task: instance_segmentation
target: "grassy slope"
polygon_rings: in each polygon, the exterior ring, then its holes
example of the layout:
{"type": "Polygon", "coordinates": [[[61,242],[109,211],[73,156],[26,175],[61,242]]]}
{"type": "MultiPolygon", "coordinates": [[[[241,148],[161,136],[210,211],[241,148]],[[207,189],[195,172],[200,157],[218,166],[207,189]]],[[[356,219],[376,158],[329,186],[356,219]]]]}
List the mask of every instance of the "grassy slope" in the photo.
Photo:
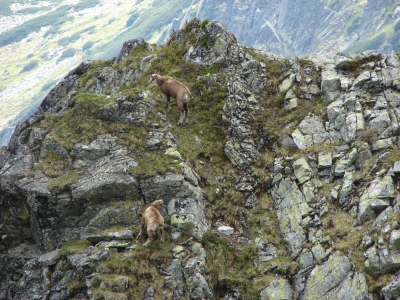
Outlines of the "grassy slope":
{"type": "MultiPolygon", "coordinates": [[[[178,142],[178,149],[184,158],[189,161],[201,178],[200,184],[207,196],[206,209],[208,218],[214,223],[220,220],[236,227],[237,231],[242,231],[245,243],[211,233],[205,235],[202,243],[207,252],[207,261],[210,271],[207,277],[217,297],[230,288],[239,288],[244,299],[257,299],[259,292],[278,274],[289,278],[299,267],[287,256],[285,243],[280,236],[272,199],[264,189],[268,175],[266,170],[273,164],[275,153],[268,149],[263,149],[252,171],[261,183],[256,191],[259,201],[252,209],[244,209],[245,196],[234,188],[236,178],[241,172],[234,168],[224,154],[226,125],[222,120],[222,108],[226,98],[225,71],[219,66],[204,68],[186,63],[183,59],[183,55],[192,42],[188,36],[186,48],[177,47],[174,43],[160,47],[153,45],[157,58],[139,81],[123,89],[121,94],[134,95],[146,88],[159,95],[157,88],[148,84],[149,75],[155,71],[175,77],[188,85],[195,98],[191,103],[190,124],[183,127],[175,126],[180,113],[174,104],[166,119],[173,125],[171,131],[178,142]],[[261,263],[256,268],[252,262],[257,258],[257,249],[253,241],[258,237],[276,245],[280,256],[276,259],[261,263]],[[211,88],[201,76],[208,74],[216,74],[218,84],[211,88]],[[195,135],[202,139],[202,147],[195,146],[195,135]],[[260,219],[268,220],[266,225],[260,226],[260,219]],[[217,188],[225,192],[215,194],[217,188]]],[[[76,105],[61,116],[48,116],[38,125],[48,129],[53,140],[69,149],[77,142],[89,143],[99,134],[109,133],[118,138],[118,143],[128,146],[140,165],[131,171],[137,178],[164,174],[172,167],[179,171],[174,160],[164,155],[161,150],[146,152],[146,143],[152,122],[160,122],[158,112],[166,114],[165,103],[159,98],[157,105],[150,114],[146,125],[141,126],[123,123],[102,121],[96,118],[96,112],[103,106],[116,102],[116,96],[94,95],[86,93],[87,82],[96,70],[108,66],[107,62],[100,61],[93,64],[87,73],[81,79],[82,88],[74,99],[76,105]]],[[[266,65],[269,79],[266,88],[266,97],[252,127],[257,135],[268,136],[273,140],[292,130],[311,110],[326,121],[326,107],[329,103],[317,98],[312,101],[299,101],[299,107],[291,111],[282,110],[283,96],[277,93],[276,87],[280,82],[281,75],[287,67],[285,61],[270,61],[253,49],[247,49],[249,54],[266,65]]],[[[114,253],[112,259],[100,266],[100,273],[95,281],[96,288],[103,281],[115,281],[120,276],[127,276],[131,285],[127,292],[134,299],[142,296],[145,288],[151,284],[156,288],[156,297],[166,296],[158,294],[163,288],[164,278],[157,270],[157,266],[168,267],[172,258],[171,249],[176,245],[168,241],[162,246],[157,239],[146,249],[140,245],[129,259],[123,260],[124,253],[114,253]],[[163,246],[166,251],[156,251],[163,246]]],[[[363,249],[358,246],[369,224],[361,229],[352,226],[351,216],[343,211],[333,202],[329,214],[321,220],[324,236],[329,236],[334,242],[333,250],[352,251],[349,255],[357,270],[363,271],[364,266],[363,249]]],[[[53,179],[50,183],[52,189],[61,190],[80,179],[78,173],[68,166],[69,158],[46,154],[35,167],[53,179]]],[[[153,53],[139,47],[114,68],[121,70],[138,67],[140,59],[153,53]]],[[[297,158],[320,151],[322,149],[311,148],[301,152],[282,148],[282,155],[297,158]]],[[[378,291],[389,280],[386,275],[377,281],[367,275],[370,291],[378,291]]],[[[301,69],[312,68],[315,81],[320,82],[319,73],[308,59],[299,59],[301,69]]],[[[95,292],[97,297],[117,297],[110,292],[98,288],[95,292]]],[[[319,194],[330,193],[331,185],[320,190],[319,194]]],[[[138,228],[131,228],[136,233],[138,228]]],[[[311,247],[305,243],[304,248],[311,247]]]]}
{"type": "MultiPolygon", "coordinates": [[[[233,226],[244,234],[237,240],[207,233],[201,243],[206,250],[210,272],[207,276],[217,297],[230,288],[239,288],[245,299],[256,299],[261,289],[266,287],[276,274],[286,275],[294,274],[297,269],[297,263],[291,261],[287,255],[285,242],[279,237],[277,220],[273,208],[273,201],[265,192],[262,183],[256,192],[260,200],[253,209],[243,209],[246,202],[245,196],[234,188],[236,177],[241,173],[231,165],[224,153],[226,125],[222,120],[222,110],[227,95],[224,70],[219,66],[204,68],[184,62],[183,55],[188,49],[178,47],[173,43],[167,46],[154,46],[158,59],[153,61],[150,68],[139,81],[121,90],[123,94],[129,95],[148,88],[157,94],[161,94],[154,86],[148,84],[148,76],[155,71],[172,76],[187,84],[195,98],[190,105],[190,124],[182,127],[174,126],[180,115],[174,104],[166,119],[173,125],[171,131],[178,141],[178,149],[184,158],[189,161],[201,178],[200,184],[207,195],[206,212],[209,219],[214,223],[220,220],[233,226]],[[257,248],[253,242],[256,236],[273,243],[278,247],[279,258],[254,266],[253,260],[257,258],[257,248]],[[202,76],[208,74],[216,74],[218,83],[215,87],[208,86],[207,82],[202,76]],[[268,225],[260,229],[260,219],[268,217],[268,225]],[[202,140],[202,147],[196,146],[195,135],[202,140]],[[224,192],[215,194],[217,188],[224,192]],[[242,237],[246,242],[238,242],[242,237]],[[226,178],[222,182],[217,178],[226,178]],[[160,59],[162,53],[164,58],[160,59]]],[[[172,167],[179,171],[174,160],[163,155],[162,151],[146,151],[146,143],[152,122],[160,122],[158,112],[166,114],[165,102],[158,99],[158,105],[150,114],[146,125],[141,126],[116,122],[105,122],[96,118],[96,113],[100,107],[116,102],[114,97],[86,94],[86,81],[94,71],[104,67],[104,62],[98,62],[93,65],[81,80],[82,84],[81,93],[75,97],[76,105],[61,117],[47,116],[40,126],[47,128],[53,140],[71,150],[76,142],[88,143],[99,134],[110,133],[118,138],[118,142],[129,147],[137,159],[139,166],[131,171],[137,177],[153,176],[157,174],[164,174],[172,167]]],[[[122,259],[123,253],[114,253],[112,260],[101,265],[96,283],[115,280],[120,276],[128,276],[131,285],[128,292],[134,298],[143,294],[145,287],[151,284],[156,287],[156,294],[162,289],[164,278],[156,271],[156,266],[168,267],[171,261],[174,244],[167,241],[163,246],[169,251],[155,251],[161,246],[156,239],[149,248],[139,247],[128,261],[122,259]]],[[[278,78],[286,67],[284,62],[270,61],[258,55],[252,50],[247,50],[252,55],[266,64],[271,85],[266,86],[268,94],[265,112],[273,111],[283,118],[282,102],[274,87],[279,83],[278,78]]],[[[65,164],[69,158],[43,157],[37,168],[54,178],[51,184],[60,189],[66,187],[59,182],[65,180],[67,185],[79,180],[79,176],[65,164]]],[[[153,53],[147,52],[143,49],[137,49],[114,68],[121,69],[136,68],[141,58],[153,53]]],[[[263,159],[254,168],[254,173],[259,175],[259,180],[263,182],[266,178],[265,168],[273,164],[273,154],[266,151],[262,155],[263,159]]],[[[307,105],[292,113],[283,122],[298,122],[312,109],[307,105]]],[[[259,129],[272,133],[275,126],[268,116],[262,114],[255,123],[255,129],[262,123],[265,128],[259,129]]],[[[116,297],[109,291],[96,289],[96,297],[116,297]]],[[[191,45],[188,37],[187,48],[191,45]]],[[[314,106],[315,111],[322,107],[314,106]]]]}
{"type": "MultiPolygon", "coordinates": [[[[159,94],[158,90],[147,82],[148,75],[157,70],[165,74],[173,76],[188,84],[195,98],[191,105],[190,124],[184,127],[173,126],[171,130],[178,142],[178,150],[196,169],[202,179],[201,185],[208,195],[207,213],[209,218],[213,220],[221,218],[229,223],[238,224],[237,212],[243,209],[245,199],[242,194],[234,191],[230,176],[234,169],[224,155],[224,134],[226,128],[222,121],[222,109],[226,94],[226,86],[221,84],[214,88],[207,87],[206,80],[197,80],[197,76],[216,72],[222,81],[223,75],[218,73],[218,69],[205,69],[184,62],[183,57],[184,50],[172,44],[170,46],[158,47],[154,45],[159,58],[162,52],[166,58],[162,60],[156,59],[142,79],[123,90],[123,94],[134,94],[143,89],[149,89],[159,94]],[[229,189],[226,195],[216,197],[214,192],[217,187],[229,189]],[[229,178],[222,186],[216,181],[216,176],[225,176],[229,178]],[[202,147],[195,146],[195,135],[202,139],[202,147]]],[[[173,160],[163,155],[161,151],[146,151],[148,125],[141,126],[114,122],[105,122],[94,117],[100,107],[115,102],[114,97],[99,96],[85,93],[85,78],[82,78],[83,87],[80,94],[75,98],[76,105],[60,117],[48,116],[38,125],[51,130],[50,134],[55,141],[70,149],[78,142],[90,142],[97,134],[110,133],[118,137],[118,142],[127,145],[137,158],[139,166],[131,172],[139,177],[165,173],[174,164],[173,160]],[[91,129],[96,127],[96,133],[91,129]]],[[[209,253],[210,282],[214,284],[214,288],[221,289],[218,285],[229,287],[239,284],[246,295],[253,297],[257,291],[250,282],[257,273],[251,262],[255,257],[255,248],[246,246],[241,250],[229,245],[227,240],[210,236],[204,238],[203,244],[209,253]],[[238,278],[244,277],[246,281],[238,282],[238,278]],[[235,266],[231,265],[232,260],[237,260],[235,266]]],[[[155,251],[160,245],[156,239],[148,249],[140,247],[135,252],[134,256],[127,260],[121,260],[121,254],[114,254],[113,259],[100,267],[102,274],[98,275],[98,282],[106,280],[111,281],[118,276],[128,276],[131,284],[129,292],[133,298],[143,293],[145,287],[151,284],[155,286],[157,292],[161,291],[164,280],[157,271],[156,264],[166,268],[172,260],[172,251],[155,251]]],[[[50,156],[42,158],[37,168],[55,179],[51,182],[56,185],[60,178],[70,178],[67,184],[73,183],[79,177],[63,163],[68,160],[50,156]]],[[[138,53],[133,53],[115,68],[137,67],[140,59],[150,54],[142,50],[138,53]]],[[[159,121],[158,112],[166,114],[165,103],[160,100],[155,109],[149,116],[147,124],[159,121]]],[[[167,117],[169,122],[174,125],[179,117],[179,112],[174,105],[167,117]]],[[[101,62],[88,70],[88,77],[95,70],[102,67],[101,62]]],[[[98,289],[96,293],[97,297],[112,293],[98,289]]],[[[170,250],[174,247],[173,243],[167,242],[163,246],[170,250]]]]}

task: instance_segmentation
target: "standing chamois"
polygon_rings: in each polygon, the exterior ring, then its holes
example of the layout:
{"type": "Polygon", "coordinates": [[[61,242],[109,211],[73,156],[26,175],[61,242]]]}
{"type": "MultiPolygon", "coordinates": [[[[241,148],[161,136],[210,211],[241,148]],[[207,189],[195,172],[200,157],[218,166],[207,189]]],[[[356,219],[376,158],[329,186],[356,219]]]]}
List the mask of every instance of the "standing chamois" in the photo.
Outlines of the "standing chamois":
{"type": "Polygon", "coordinates": [[[148,246],[153,239],[153,234],[157,233],[156,232],[157,228],[161,230],[161,242],[164,242],[164,227],[168,227],[164,223],[164,218],[158,210],[158,208],[163,207],[163,200],[157,197],[157,199],[149,205],[146,209],[142,217],[140,225],[140,231],[137,237],[136,242],[138,242],[138,240],[143,231],[145,226],[147,227],[148,239],[144,246],[148,246]]]}
{"type": "Polygon", "coordinates": [[[180,118],[177,125],[184,124],[188,124],[188,117],[189,111],[188,104],[190,99],[192,99],[192,96],[187,86],[172,78],[167,76],[163,76],[156,74],[152,74],[149,82],[155,81],[161,92],[166,95],[167,99],[167,109],[169,113],[170,107],[170,97],[176,98],[178,107],[181,112],[180,118]]]}

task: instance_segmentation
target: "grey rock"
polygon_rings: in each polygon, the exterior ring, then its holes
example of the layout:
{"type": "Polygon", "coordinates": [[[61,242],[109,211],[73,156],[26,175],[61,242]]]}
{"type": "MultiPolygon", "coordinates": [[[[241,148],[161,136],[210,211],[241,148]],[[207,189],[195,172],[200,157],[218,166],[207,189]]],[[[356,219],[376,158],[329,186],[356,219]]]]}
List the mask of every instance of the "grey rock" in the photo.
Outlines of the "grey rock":
{"type": "Polygon", "coordinates": [[[269,285],[269,286],[260,292],[260,300],[288,300],[292,299],[293,295],[293,292],[291,287],[289,283],[286,279],[274,279],[269,285]]]}
{"type": "Polygon", "coordinates": [[[226,226],[220,226],[222,227],[218,227],[217,229],[220,233],[224,233],[223,234],[228,236],[233,234],[234,233],[234,229],[232,227],[226,226]]]}
{"type": "Polygon", "coordinates": [[[320,170],[324,169],[329,168],[332,166],[332,153],[319,152],[318,155],[318,169],[320,170]]]}
{"type": "Polygon", "coordinates": [[[299,256],[298,260],[300,268],[303,270],[313,268],[316,263],[313,253],[309,250],[303,250],[303,251],[299,256]]]}
{"type": "Polygon", "coordinates": [[[316,266],[311,272],[306,284],[303,299],[347,299],[348,295],[355,299],[368,299],[368,289],[364,275],[358,274],[353,274],[352,265],[347,257],[341,255],[337,252],[334,252],[326,262],[319,266],[316,266]]]}
{"type": "Polygon", "coordinates": [[[293,167],[294,173],[299,182],[299,184],[302,184],[311,179],[312,173],[312,169],[305,158],[300,158],[293,163],[293,167]]]}
{"type": "Polygon", "coordinates": [[[377,151],[391,149],[393,146],[393,142],[391,138],[385,138],[387,139],[382,139],[374,141],[372,144],[372,151],[377,151]]]}
{"type": "Polygon", "coordinates": [[[400,295],[400,279],[399,277],[400,275],[398,271],[396,274],[392,276],[391,281],[391,282],[384,287],[382,289],[381,294],[384,298],[386,300],[393,300],[397,299],[400,295]]]}
{"type": "Polygon", "coordinates": [[[395,174],[399,174],[400,172],[400,161],[396,161],[393,166],[393,171],[395,174]]]}
{"type": "Polygon", "coordinates": [[[125,241],[128,240],[133,240],[133,234],[131,230],[123,230],[125,231],[113,232],[106,232],[95,234],[90,235],[86,237],[87,240],[92,243],[97,243],[101,241],[121,240],[125,241]]]}
{"type": "Polygon", "coordinates": [[[105,249],[100,251],[93,255],[88,255],[84,253],[80,254],[73,254],[66,257],[68,261],[78,273],[85,275],[89,275],[95,271],[97,266],[100,262],[109,260],[111,257],[111,255],[108,249],[105,249]]]}
{"type": "Polygon", "coordinates": [[[262,262],[269,261],[278,257],[278,250],[276,246],[272,243],[268,243],[259,238],[255,238],[255,244],[259,247],[258,256],[258,262],[262,262]]]}
{"type": "Polygon", "coordinates": [[[312,210],[310,208],[307,204],[301,192],[297,187],[290,179],[285,178],[280,181],[278,186],[274,188],[272,195],[274,200],[278,218],[279,226],[284,238],[288,244],[289,253],[293,258],[300,254],[302,248],[302,244],[305,242],[306,238],[303,228],[301,227],[302,223],[302,219],[309,215],[312,210]],[[296,207],[296,209],[292,208],[296,207]]]}
{"type": "Polygon", "coordinates": [[[123,205],[120,209],[118,206],[114,207],[105,207],[103,208],[91,218],[88,224],[84,229],[85,234],[90,234],[97,231],[103,231],[113,227],[114,226],[121,226],[128,227],[132,225],[132,224],[137,225],[140,223],[139,213],[140,205],[137,205],[133,207],[129,207],[128,205],[123,205]]]}
{"type": "Polygon", "coordinates": [[[172,174],[167,174],[164,176],[159,176],[141,180],[139,184],[140,188],[143,192],[144,199],[149,203],[155,200],[159,195],[167,204],[168,210],[168,214],[171,218],[171,225],[175,227],[181,231],[200,239],[207,230],[209,226],[208,222],[205,216],[205,199],[203,190],[200,187],[192,185],[190,182],[186,181],[184,175],[172,174]]]}
{"type": "Polygon", "coordinates": [[[399,267],[400,263],[400,260],[398,255],[394,253],[390,253],[384,244],[380,244],[377,246],[371,246],[368,250],[364,252],[364,256],[366,259],[365,264],[366,272],[372,276],[376,278],[384,274],[391,272],[399,267]]]}
{"type": "Polygon", "coordinates": [[[359,210],[359,217],[362,222],[366,221],[377,216],[383,209],[390,205],[390,201],[394,196],[394,190],[393,181],[390,176],[386,176],[383,178],[374,180],[366,191],[361,195],[358,208],[359,210]]]}
{"type": "Polygon", "coordinates": [[[363,84],[371,79],[371,75],[369,71],[365,71],[359,75],[355,80],[352,85],[351,90],[359,90],[363,85],[363,84]]]}
{"type": "Polygon", "coordinates": [[[117,293],[121,293],[125,291],[129,288],[129,278],[124,276],[116,276],[112,281],[102,280],[100,284],[100,288],[104,290],[110,290],[113,292],[117,293]]]}
{"type": "Polygon", "coordinates": [[[330,137],[323,124],[319,117],[315,115],[311,115],[306,117],[299,125],[297,129],[292,133],[293,140],[299,149],[303,149],[307,148],[311,146],[322,145],[326,145],[330,144],[330,137]]]}
{"type": "Polygon", "coordinates": [[[145,124],[145,123],[150,112],[152,111],[156,104],[156,100],[151,92],[144,90],[136,96],[134,98],[123,96],[117,99],[117,103],[108,105],[101,108],[101,109],[98,113],[98,117],[103,120],[117,122],[123,122],[139,124],[145,124]]]}
{"type": "Polygon", "coordinates": [[[400,250],[400,230],[393,230],[390,235],[389,245],[389,249],[392,250],[396,251],[400,250]]]}
{"type": "Polygon", "coordinates": [[[328,65],[321,73],[321,86],[322,94],[324,95],[324,99],[331,101],[335,100],[340,94],[341,86],[340,77],[334,68],[333,65],[328,65]]]}

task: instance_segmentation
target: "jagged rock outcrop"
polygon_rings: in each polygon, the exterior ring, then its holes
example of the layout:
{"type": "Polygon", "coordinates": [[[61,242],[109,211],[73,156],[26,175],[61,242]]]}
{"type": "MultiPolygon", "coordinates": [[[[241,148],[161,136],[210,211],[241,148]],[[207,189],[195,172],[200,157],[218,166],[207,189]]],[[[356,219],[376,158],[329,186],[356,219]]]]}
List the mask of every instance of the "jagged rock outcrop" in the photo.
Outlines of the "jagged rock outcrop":
{"type": "Polygon", "coordinates": [[[258,298],[263,299],[393,299],[399,294],[398,279],[400,239],[399,226],[399,196],[398,125],[400,98],[400,63],[397,56],[384,56],[372,51],[356,55],[339,54],[331,60],[317,58],[287,59],[240,45],[225,25],[219,22],[201,22],[195,19],[181,30],[173,32],[165,47],[151,46],[142,40],[126,41],[119,57],[106,62],[84,64],[57,85],[45,99],[36,114],[18,126],[7,148],[0,153],[0,261],[7,266],[0,271],[0,299],[62,299],[85,297],[93,299],[218,299],[258,298]],[[182,127],[176,126],[174,109],[167,113],[156,89],[148,84],[148,74],[157,68],[188,83],[196,99],[190,104],[192,124],[182,127]],[[149,249],[133,242],[144,206],[161,196],[166,205],[161,211],[168,224],[168,241],[162,245],[156,238],[149,249]],[[230,228],[227,235],[218,228],[230,228]],[[374,285],[377,278],[383,281],[374,285]]]}

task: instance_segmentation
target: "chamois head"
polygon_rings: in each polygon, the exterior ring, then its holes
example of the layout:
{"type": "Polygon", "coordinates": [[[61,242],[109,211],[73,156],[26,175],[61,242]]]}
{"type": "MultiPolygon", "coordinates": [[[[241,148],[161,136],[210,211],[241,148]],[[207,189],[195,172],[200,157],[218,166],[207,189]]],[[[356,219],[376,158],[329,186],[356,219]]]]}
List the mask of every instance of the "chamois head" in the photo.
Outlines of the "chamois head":
{"type": "Polygon", "coordinates": [[[163,207],[163,199],[159,198],[159,195],[156,200],[149,205],[156,207],[154,208],[157,208],[163,207]]]}
{"type": "Polygon", "coordinates": [[[152,74],[150,77],[149,83],[155,81],[157,78],[158,74],[152,74]]]}

